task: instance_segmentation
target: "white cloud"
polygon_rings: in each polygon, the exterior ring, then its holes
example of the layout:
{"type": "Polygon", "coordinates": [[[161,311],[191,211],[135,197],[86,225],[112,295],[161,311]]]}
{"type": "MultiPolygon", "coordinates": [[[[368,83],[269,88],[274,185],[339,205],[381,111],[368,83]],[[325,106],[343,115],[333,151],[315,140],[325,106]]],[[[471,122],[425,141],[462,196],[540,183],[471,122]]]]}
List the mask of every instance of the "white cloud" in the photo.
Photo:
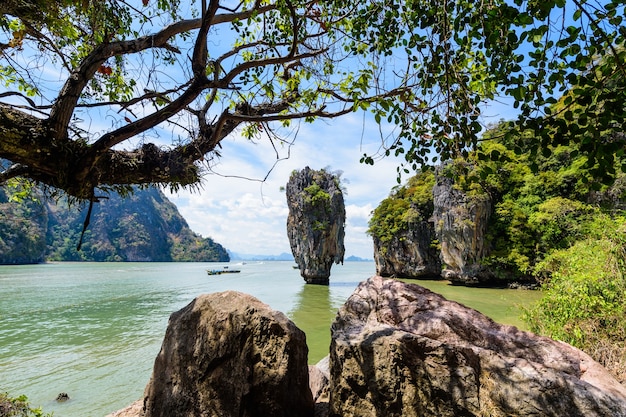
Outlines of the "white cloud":
{"type": "Polygon", "coordinates": [[[372,259],[373,253],[371,238],[365,234],[370,213],[396,184],[396,168],[398,161],[391,158],[380,161],[373,166],[361,164],[359,160],[364,152],[372,152],[377,149],[379,137],[378,130],[374,130],[370,140],[364,133],[362,121],[355,114],[328,122],[317,122],[311,125],[302,125],[293,146],[278,148],[279,158],[288,158],[278,162],[272,171],[268,174],[277,158],[275,150],[268,141],[253,144],[241,138],[230,138],[224,141],[219,163],[212,168],[216,173],[207,175],[199,192],[192,193],[183,191],[170,197],[194,231],[212,238],[233,252],[251,254],[274,255],[291,252],[285,229],[288,212],[285,194],[280,188],[285,186],[292,171],[309,166],[314,169],[329,168],[343,172],[347,193],[344,197],[347,216],[345,245],[347,256],[354,255],[372,259]]]}

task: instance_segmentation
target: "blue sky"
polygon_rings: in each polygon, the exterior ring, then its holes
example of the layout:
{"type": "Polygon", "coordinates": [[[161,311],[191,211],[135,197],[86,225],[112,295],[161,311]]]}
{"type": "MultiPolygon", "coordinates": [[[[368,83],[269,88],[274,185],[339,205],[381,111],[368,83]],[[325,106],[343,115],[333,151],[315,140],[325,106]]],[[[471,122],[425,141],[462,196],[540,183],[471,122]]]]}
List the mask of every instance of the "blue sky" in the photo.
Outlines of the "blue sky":
{"type": "MultiPolygon", "coordinates": [[[[374,154],[381,144],[381,131],[370,117],[364,117],[363,113],[353,113],[336,119],[318,120],[312,124],[301,123],[293,145],[279,149],[281,157],[289,157],[278,162],[265,181],[261,182],[268,174],[276,160],[276,153],[267,140],[251,143],[235,133],[222,142],[221,157],[211,173],[205,176],[200,189],[195,191],[183,191],[173,194],[166,192],[194,231],[206,237],[210,237],[231,251],[240,254],[273,255],[291,252],[286,231],[288,210],[285,193],[280,190],[286,185],[292,171],[308,166],[314,169],[328,168],[343,171],[347,193],[344,197],[346,209],[346,233],[345,237],[346,257],[351,255],[373,259],[373,240],[366,235],[367,223],[373,210],[397,184],[397,167],[401,162],[399,158],[387,157],[379,160],[372,166],[359,163],[359,158],[366,152],[374,154]]],[[[514,109],[510,105],[493,103],[485,109],[483,122],[495,122],[500,119],[513,117],[514,109]]],[[[403,182],[410,176],[404,175],[403,182]]]]}
{"type": "Polygon", "coordinates": [[[376,151],[380,143],[380,135],[377,127],[371,123],[364,122],[363,114],[355,113],[333,120],[319,120],[312,124],[302,123],[292,146],[279,149],[281,157],[289,157],[278,162],[265,181],[260,182],[269,172],[276,160],[276,153],[267,140],[254,144],[235,134],[223,141],[222,156],[213,168],[215,172],[205,176],[201,189],[197,191],[184,191],[167,195],[177,206],[194,231],[215,240],[233,252],[244,254],[277,255],[291,252],[286,231],[286,223],[288,212],[285,193],[280,189],[286,185],[292,171],[308,166],[314,169],[329,167],[333,171],[343,171],[342,178],[348,193],[344,196],[346,210],[346,256],[354,255],[365,258],[373,258],[372,239],[366,235],[367,223],[371,212],[396,184],[396,167],[400,162],[392,157],[377,162],[374,166],[360,164],[359,159],[363,153],[376,151]],[[251,179],[234,178],[228,176],[246,177],[251,179]]]}

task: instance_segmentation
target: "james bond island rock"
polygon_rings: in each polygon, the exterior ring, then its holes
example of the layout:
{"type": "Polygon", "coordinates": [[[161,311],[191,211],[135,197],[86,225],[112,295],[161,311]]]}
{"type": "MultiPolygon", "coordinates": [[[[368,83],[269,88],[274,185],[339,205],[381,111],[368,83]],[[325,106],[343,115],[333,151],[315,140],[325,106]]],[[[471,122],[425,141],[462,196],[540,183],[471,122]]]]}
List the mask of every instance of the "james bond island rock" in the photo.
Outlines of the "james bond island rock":
{"type": "Polygon", "coordinates": [[[286,193],[289,212],[287,223],[287,232],[292,252],[299,267],[301,275],[307,283],[328,285],[331,267],[333,263],[343,263],[345,250],[344,243],[345,208],[339,176],[323,170],[313,170],[307,167],[300,171],[294,171],[289,180],[286,187],[286,193]]]}
{"type": "Polygon", "coordinates": [[[155,361],[152,377],[145,391],[144,408],[146,417],[176,417],[180,416],[233,417],[272,416],[277,417],[313,417],[314,405],[309,385],[307,358],[308,351],[304,334],[282,313],[275,311],[252,296],[230,291],[201,296],[171,316],[161,350],[155,361]]]}
{"type": "Polygon", "coordinates": [[[432,218],[434,222],[436,234],[440,247],[440,257],[444,267],[441,275],[455,284],[470,285],[480,285],[488,283],[494,279],[493,274],[480,263],[488,253],[488,244],[484,241],[492,208],[491,200],[489,194],[476,192],[471,195],[455,185],[453,179],[439,173],[436,177],[436,183],[433,188],[434,209],[432,218]]]}
{"type": "Polygon", "coordinates": [[[626,416],[626,388],[617,382],[606,370],[584,353],[566,344],[496,323],[478,312],[446,299],[420,286],[374,276],[361,284],[340,310],[333,324],[330,358],[330,416],[429,416],[433,417],[460,416],[520,416],[589,417],[626,416]]]}

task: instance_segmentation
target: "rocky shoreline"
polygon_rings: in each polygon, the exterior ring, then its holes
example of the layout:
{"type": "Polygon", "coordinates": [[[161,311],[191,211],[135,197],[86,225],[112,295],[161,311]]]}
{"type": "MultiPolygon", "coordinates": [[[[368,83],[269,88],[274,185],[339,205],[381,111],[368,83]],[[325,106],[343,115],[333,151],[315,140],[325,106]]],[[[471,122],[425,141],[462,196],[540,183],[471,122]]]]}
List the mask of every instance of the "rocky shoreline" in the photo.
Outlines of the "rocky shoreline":
{"type": "Polygon", "coordinates": [[[285,316],[248,295],[228,292],[201,296],[171,317],[161,351],[156,359],[153,373],[142,400],[107,417],[206,416],[364,416],[368,415],[401,416],[599,416],[626,416],[626,389],[609,372],[583,352],[566,344],[496,323],[476,311],[446,299],[419,286],[376,276],[361,283],[339,311],[331,328],[332,339],[328,357],[314,366],[306,366],[307,349],[304,334],[285,316]]]}

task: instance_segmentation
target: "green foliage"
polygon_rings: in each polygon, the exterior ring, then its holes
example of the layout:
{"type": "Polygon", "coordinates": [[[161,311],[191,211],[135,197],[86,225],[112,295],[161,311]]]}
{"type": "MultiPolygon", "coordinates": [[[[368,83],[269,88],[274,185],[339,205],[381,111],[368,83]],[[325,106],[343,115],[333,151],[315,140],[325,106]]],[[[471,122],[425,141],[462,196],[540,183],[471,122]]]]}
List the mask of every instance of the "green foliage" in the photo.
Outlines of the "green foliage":
{"type": "MultiPolygon", "coordinates": [[[[530,134],[533,140],[507,147],[519,156],[526,148],[532,172],[539,172],[537,159],[550,156],[551,148],[575,146],[590,175],[584,178],[609,182],[619,169],[626,172],[626,164],[614,164],[624,155],[623,136],[626,126],[625,4],[620,0],[578,1],[532,1],[362,0],[312,2],[307,0],[245,1],[231,4],[174,0],[144,1],[143,5],[122,1],[28,0],[5,2],[0,19],[3,54],[0,63],[0,82],[23,102],[10,108],[25,115],[24,108],[42,115],[42,124],[53,123],[56,138],[22,132],[40,146],[0,141],[0,155],[28,167],[22,171],[44,183],[60,186],[81,199],[89,195],[89,186],[164,183],[175,187],[199,182],[199,165],[224,137],[237,128],[248,138],[270,138],[293,121],[337,117],[356,111],[369,112],[376,123],[393,125],[393,134],[383,137],[382,155],[404,156],[406,166],[397,168],[400,175],[441,160],[467,158],[482,140],[484,109],[503,96],[510,98],[519,110],[518,119],[500,127],[508,138],[530,134]],[[147,143],[156,127],[168,122],[187,131],[189,140],[177,152],[163,152],[158,161],[137,158],[133,151],[122,152],[120,143],[137,136],[147,143]],[[85,120],[94,107],[122,112],[104,132],[82,132],[76,120],[85,120]],[[65,141],[80,145],[76,154],[57,152],[64,165],[37,154],[40,149],[71,149],[65,141]],[[102,154],[114,148],[130,161],[121,169],[114,169],[124,158],[103,162],[102,154]],[[41,68],[58,71],[58,84],[49,83],[41,68]],[[184,167],[163,175],[171,156],[184,167]],[[175,64],[180,67],[181,80],[161,68],[175,64]],[[78,164],[89,159],[76,174],[64,168],[78,164]],[[188,115],[193,121],[188,127],[182,122],[188,115]]],[[[379,155],[364,154],[361,161],[372,165],[379,155]]],[[[484,155],[498,160],[503,153],[495,148],[484,155]]],[[[478,173],[483,179],[495,171],[487,165],[478,173]]]]}
{"type": "Polygon", "coordinates": [[[391,195],[380,203],[372,213],[367,233],[383,242],[388,242],[401,233],[409,229],[411,225],[427,219],[432,214],[433,200],[432,191],[435,181],[434,172],[428,170],[409,179],[406,185],[395,188],[391,195]]]}
{"type": "Polygon", "coordinates": [[[537,266],[538,271],[549,278],[544,286],[542,299],[534,306],[525,311],[524,316],[532,331],[569,343],[582,349],[591,354],[598,361],[610,367],[613,372],[621,375],[621,379],[626,379],[626,289],[626,217],[613,218],[604,214],[596,217],[590,225],[587,238],[579,240],[570,247],[553,252],[537,266]]]}
{"type": "Polygon", "coordinates": [[[45,236],[48,220],[46,210],[39,199],[40,195],[31,193],[28,189],[17,186],[0,188],[0,264],[27,263],[36,263],[44,261],[45,247],[45,236]]]}
{"type": "Polygon", "coordinates": [[[330,203],[330,194],[321,188],[317,183],[313,183],[313,184],[303,189],[307,196],[306,201],[307,203],[313,205],[319,205],[326,208],[330,203]]]}
{"type": "Polygon", "coordinates": [[[8,393],[0,393],[0,416],[5,417],[52,417],[52,413],[45,413],[39,408],[34,408],[29,404],[28,399],[25,395],[23,395],[16,397],[10,397],[8,393]]]}
{"type": "MultiPolygon", "coordinates": [[[[595,166],[590,168],[588,156],[579,151],[584,144],[573,142],[568,145],[549,146],[539,149],[538,155],[532,156],[534,144],[542,141],[530,130],[518,135],[507,134],[507,123],[503,122],[486,133],[478,151],[470,156],[475,180],[494,197],[495,208],[490,221],[487,239],[491,244],[491,255],[483,262],[503,274],[541,278],[534,270],[535,264],[545,258],[551,251],[567,248],[587,235],[589,222],[603,210],[612,210],[623,205],[624,197],[622,179],[623,175],[617,174],[615,185],[609,186],[600,183],[594,176],[595,166]]],[[[616,166],[620,166],[623,156],[614,161],[616,166]]],[[[614,133],[604,132],[607,137],[614,133]]]]}
{"type": "MultiPolygon", "coordinates": [[[[501,95],[509,95],[520,112],[519,120],[506,125],[506,134],[529,132],[537,139],[528,145],[532,159],[549,145],[583,144],[578,151],[586,155],[595,176],[605,178],[612,173],[615,153],[624,152],[615,141],[600,140],[604,131],[612,128],[623,133],[626,69],[624,44],[626,33],[623,1],[575,2],[565,7],[565,2],[490,1],[477,4],[473,1],[435,2],[414,1],[366,2],[362,0],[352,23],[353,52],[364,56],[376,52],[386,55],[405,56],[414,67],[405,75],[419,80],[411,92],[424,101],[421,106],[412,107],[380,101],[374,110],[378,121],[388,117],[403,129],[390,150],[405,155],[407,163],[414,166],[428,161],[431,148],[442,160],[468,154],[478,143],[482,128],[479,122],[483,104],[501,95]],[[567,89],[570,96],[562,101],[560,110],[553,106],[567,89]],[[421,117],[413,116],[423,107],[429,110],[421,117]],[[429,97],[437,97],[441,106],[431,104],[429,97]],[[563,119],[563,114],[575,116],[563,119]]],[[[373,159],[365,156],[362,162],[373,163],[373,159]]]]}

